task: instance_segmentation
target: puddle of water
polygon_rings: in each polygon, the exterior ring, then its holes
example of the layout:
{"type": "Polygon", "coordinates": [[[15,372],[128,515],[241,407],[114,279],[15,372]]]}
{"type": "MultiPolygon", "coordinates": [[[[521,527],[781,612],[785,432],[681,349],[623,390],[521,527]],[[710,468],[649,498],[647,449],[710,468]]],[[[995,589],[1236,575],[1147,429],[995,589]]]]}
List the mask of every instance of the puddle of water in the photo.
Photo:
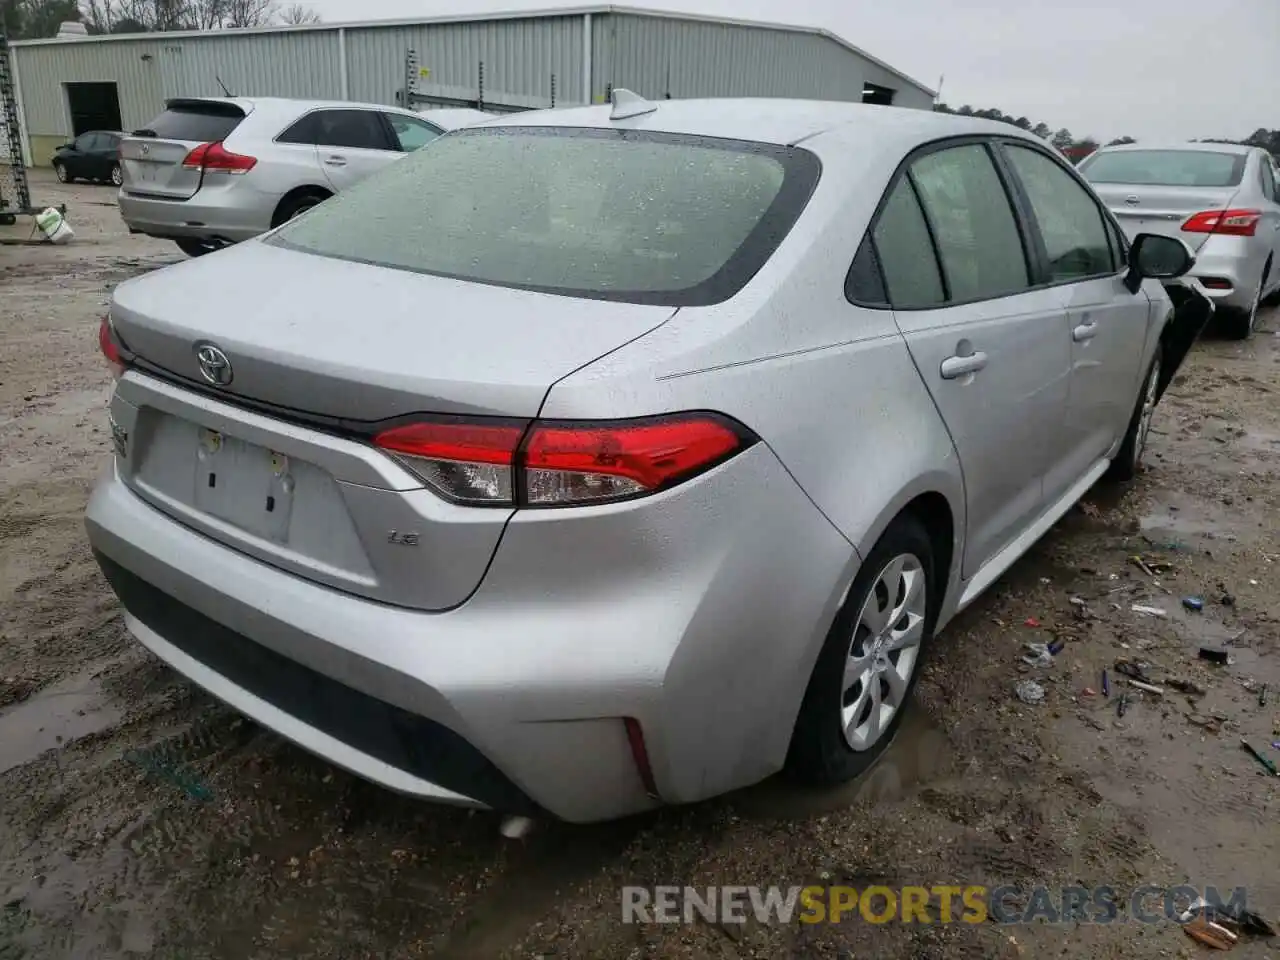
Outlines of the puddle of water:
{"type": "Polygon", "coordinates": [[[766,819],[804,818],[829,812],[863,802],[882,803],[897,800],[919,786],[946,776],[954,769],[955,754],[945,734],[918,704],[912,703],[890,747],[867,773],[850,783],[825,788],[800,786],[780,775],[731,795],[730,799],[736,811],[745,816],[766,819]]]}
{"type": "Polygon", "coordinates": [[[34,760],[47,750],[63,746],[77,739],[102,730],[119,721],[121,714],[120,710],[109,704],[99,685],[89,677],[82,676],[53,685],[21,703],[0,712],[0,774],[34,760]]]}

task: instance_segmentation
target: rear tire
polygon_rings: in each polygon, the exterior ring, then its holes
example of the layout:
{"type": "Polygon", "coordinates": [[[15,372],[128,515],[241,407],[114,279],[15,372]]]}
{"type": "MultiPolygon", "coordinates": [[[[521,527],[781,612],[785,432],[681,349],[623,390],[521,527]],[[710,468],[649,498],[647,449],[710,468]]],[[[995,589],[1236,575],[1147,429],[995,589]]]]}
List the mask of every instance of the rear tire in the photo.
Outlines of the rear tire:
{"type": "Polygon", "coordinates": [[[1138,472],[1149,434],[1151,424],[1158,401],[1159,382],[1162,365],[1162,349],[1158,348],[1141,391],[1126,434],[1106,473],[1106,478],[1111,481],[1126,482],[1135,478],[1138,472]]]}
{"type": "Polygon", "coordinates": [[[65,165],[59,161],[54,161],[53,166],[55,174],[59,182],[66,184],[73,183],[75,178],[70,175],[65,165]]]}
{"type": "Polygon", "coordinates": [[[272,224],[273,228],[291,220],[329,198],[330,194],[316,190],[297,194],[284,199],[278,207],[273,218],[272,224]]]}
{"type": "Polygon", "coordinates": [[[869,769],[892,741],[908,708],[935,625],[942,579],[935,570],[933,545],[924,526],[912,515],[897,517],[866,557],[841,610],[837,613],[811,676],[795,726],[787,760],[786,771],[796,779],[813,784],[832,785],[851,780],[869,769]]]}
{"type": "Polygon", "coordinates": [[[198,257],[219,249],[220,245],[203,240],[192,238],[175,238],[174,242],[188,257],[198,257]]]}
{"type": "Polygon", "coordinates": [[[119,163],[114,163],[110,171],[109,180],[113,186],[120,187],[122,184],[122,171],[119,163]]]}
{"type": "Polygon", "coordinates": [[[1261,302],[1263,289],[1266,282],[1266,272],[1260,280],[1251,308],[1245,309],[1234,309],[1222,311],[1220,325],[1223,335],[1230,339],[1241,340],[1248,339],[1253,333],[1256,326],[1257,316],[1261,302]]]}

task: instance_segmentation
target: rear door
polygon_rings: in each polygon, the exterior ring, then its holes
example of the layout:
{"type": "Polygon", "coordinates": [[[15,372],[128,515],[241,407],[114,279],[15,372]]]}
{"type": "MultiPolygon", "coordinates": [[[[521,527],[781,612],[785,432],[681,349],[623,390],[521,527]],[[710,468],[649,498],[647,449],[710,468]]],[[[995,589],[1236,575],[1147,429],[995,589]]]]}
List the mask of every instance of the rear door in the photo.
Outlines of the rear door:
{"type": "Polygon", "coordinates": [[[247,115],[247,108],[239,102],[223,100],[183,99],[168,101],[165,110],[148,124],[121,141],[119,151],[124,189],[131,194],[177,200],[189,199],[199,189],[202,181],[201,167],[184,167],[183,162],[191,150],[205,143],[222,141],[234,131],[247,115]]]}
{"type": "Polygon", "coordinates": [[[1130,239],[1144,232],[1177,237],[1188,243],[1195,252],[1208,240],[1208,233],[1183,233],[1181,226],[1196,213],[1226,209],[1239,191],[1247,157],[1239,153],[1196,149],[1134,150],[1099,151],[1081,165],[1080,171],[1119,221],[1130,239]]]}
{"type": "Polygon", "coordinates": [[[313,113],[314,135],[323,172],[335,191],[341,191],[380,170],[403,155],[381,113],[373,109],[320,109],[313,113]]]}
{"type": "Polygon", "coordinates": [[[1273,260],[1268,285],[1275,290],[1280,284],[1280,181],[1277,177],[1276,168],[1270,156],[1263,152],[1260,157],[1260,173],[1264,198],[1263,207],[1263,217],[1258,228],[1271,243],[1273,260]]]}
{"type": "Polygon", "coordinates": [[[871,234],[897,323],[958,451],[965,482],[968,527],[962,573],[969,578],[1043,511],[1042,479],[1054,461],[1067,395],[1070,354],[1063,332],[1062,304],[1053,290],[1033,290],[1026,245],[1007,190],[986,142],[975,141],[932,148],[915,157],[893,186],[871,234]]]}
{"type": "Polygon", "coordinates": [[[1037,278],[1056,294],[1063,309],[1062,337],[1071,348],[1071,379],[1063,427],[1057,439],[1058,452],[1044,482],[1047,502],[1059,498],[1112,448],[1127,429],[1136,403],[1152,312],[1149,298],[1141,291],[1132,294],[1123,284],[1124,253],[1108,236],[1109,226],[1102,209],[1074,174],[1049,154],[1029,145],[1007,142],[1000,149],[1027,200],[1042,275],[1037,278]]]}
{"type": "Polygon", "coordinates": [[[72,142],[71,148],[64,152],[62,158],[70,174],[77,177],[92,178],[97,176],[94,166],[93,157],[93,152],[98,136],[94,131],[80,135],[72,142]]]}

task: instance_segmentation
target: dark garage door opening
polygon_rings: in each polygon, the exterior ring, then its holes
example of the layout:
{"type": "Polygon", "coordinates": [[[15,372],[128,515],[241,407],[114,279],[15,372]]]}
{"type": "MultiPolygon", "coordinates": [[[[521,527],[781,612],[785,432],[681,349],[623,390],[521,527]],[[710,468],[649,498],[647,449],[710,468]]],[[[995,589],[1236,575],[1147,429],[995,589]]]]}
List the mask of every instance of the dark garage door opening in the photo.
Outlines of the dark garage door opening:
{"type": "Polygon", "coordinates": [[[113,82],[67,82],[65,86],[72,126],[72,136],[95,130],[121,130],[122,126],[117,85],[113,82]]]}
{"type": "Polygon", "coordinates": [[[865,82],[862,94],[862,102],[867,104],[882,105],[892,105],[896,91],[892,88],[865,82]]]}

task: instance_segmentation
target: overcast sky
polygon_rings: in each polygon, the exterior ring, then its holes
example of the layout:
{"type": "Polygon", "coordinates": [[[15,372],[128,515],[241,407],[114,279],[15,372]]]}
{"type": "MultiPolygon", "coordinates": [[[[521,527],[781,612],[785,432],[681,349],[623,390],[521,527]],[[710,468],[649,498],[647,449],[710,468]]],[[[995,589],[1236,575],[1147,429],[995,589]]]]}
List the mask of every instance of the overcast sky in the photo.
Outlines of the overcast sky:
{"type": "MultiPolygon", "coordinates": [[[[992,107],[1104,140],[1123,135],[1149,139],[1248,135],[1259,127],[1280,128],[1280,0],[649,0],[634,0],[630,5],[825,27],[932,88],[944,74],[943,99],[950,104],[992,107]]],[[[554,7],[561,4],[545,0],[313,0],[309,3],[328,22],[554,7]]]]}

